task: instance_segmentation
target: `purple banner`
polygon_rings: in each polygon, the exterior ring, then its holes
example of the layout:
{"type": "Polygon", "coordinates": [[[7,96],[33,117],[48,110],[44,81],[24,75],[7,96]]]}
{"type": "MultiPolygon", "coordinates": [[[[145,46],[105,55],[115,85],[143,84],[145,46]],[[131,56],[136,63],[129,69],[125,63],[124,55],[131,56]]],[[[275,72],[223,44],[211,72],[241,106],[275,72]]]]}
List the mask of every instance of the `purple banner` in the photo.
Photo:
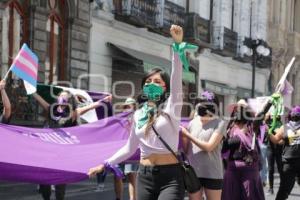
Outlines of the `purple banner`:
{"type": "Polygon", "coordinates": [[[84,125],[70,128],[54,129],[43,128],[43,129],[30,128],[0,124],[0,179],[5,180],[50,184],[55,184],[76,182],[88,178],[86,174],[89,168],[96,166],[111,156],[126,143],[130,126],[128,119],[128,113],[124,113],[116,116],[103,119],[94,123],[84,125]]]}
{"type": "MultiPolygon", "coordinates": [[[[42,184],[57,184],[77,182],[88,178],[87,173],[90,168],[102,163],[111,156],[125,144],[129,135],[130,126],[129,117],[130,113],[123,113],[118,115],[100,120],[94,123],[68,128],[56,129],[42,128],[40,129],[0,124],[0,180],[27,182],[42,184]]],[[[130,159],[138,160],[139,151],[130,159]]],[[[188,121],[185,119],[182,120],[183,125],[186,125],[188,121]]]]}

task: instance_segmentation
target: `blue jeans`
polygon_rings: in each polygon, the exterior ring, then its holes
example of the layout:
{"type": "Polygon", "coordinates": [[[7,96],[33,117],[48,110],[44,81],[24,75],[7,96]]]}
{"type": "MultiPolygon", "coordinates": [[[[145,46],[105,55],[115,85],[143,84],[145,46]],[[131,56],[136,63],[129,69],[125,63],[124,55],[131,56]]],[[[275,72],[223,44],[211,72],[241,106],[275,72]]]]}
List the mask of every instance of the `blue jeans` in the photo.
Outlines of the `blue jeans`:
{"type": "Polygon", "coordinates": [[[138,163],[127,163],[129,164],[125,164],[124,170],[124,174],[127,175],[131,173],[136,173],[138,169],[139,165],[138,163]]]}
{"type": "Polygon", "coordinates": [[[260,176],[262,180],[262,182],[266,182],[267,180],[267,176],[268,172],[267,167],[267,146],[264,144],[263,143],[260,147],[261,151],[261,156],[262,168],[260,172],[260,176]]]}

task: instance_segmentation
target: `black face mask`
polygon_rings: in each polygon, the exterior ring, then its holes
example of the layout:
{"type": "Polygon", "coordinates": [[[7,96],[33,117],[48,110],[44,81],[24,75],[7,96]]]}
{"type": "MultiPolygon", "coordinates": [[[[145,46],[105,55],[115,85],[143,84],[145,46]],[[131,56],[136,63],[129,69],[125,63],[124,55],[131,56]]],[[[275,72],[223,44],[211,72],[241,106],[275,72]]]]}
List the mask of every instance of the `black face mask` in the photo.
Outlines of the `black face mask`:
{"type": "Polygon", "coordinates": [[[300,122],[300,115],[295,115],[291,117],[291,121],[298,122],[300,122]]]}
{"type": "Polygon", "coordinates": [[[61,111],[63,112],[59,112],[58,110],[58,106],[60,105],[55,105],[51,107],[52,111],[52,113],[51,111],[52,117],[55,121],[56,120],[63,118],[69,118],[71,114],[71,106],[69,105],[65,105],[65,108],[61,111]]]}
{"type": "Polygon", "coordinates": [[[207,115],[207,109],[205,107],[199,106],[198,111],[198,115],[202,117],[206,115],[207,115]]]}
{"type": "Polygon", "coordinates": [[[245,110],[244,108],[240,108],[239,110],[235,112],[234,117],[234,121],[237,123],[247,124],[250,120],[251,122],[252,116],[250,112],[245,110]]]}

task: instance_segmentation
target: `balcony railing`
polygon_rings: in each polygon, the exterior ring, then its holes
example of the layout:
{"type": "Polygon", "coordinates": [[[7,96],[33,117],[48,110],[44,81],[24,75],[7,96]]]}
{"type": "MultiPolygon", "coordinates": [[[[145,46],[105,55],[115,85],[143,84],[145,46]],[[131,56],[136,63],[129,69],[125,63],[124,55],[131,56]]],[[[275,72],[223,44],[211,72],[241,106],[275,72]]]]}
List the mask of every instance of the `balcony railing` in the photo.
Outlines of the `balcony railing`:
{"type": "Polygon", "coordinates": [[[160,12],[159,23],[159,27],[161,31],[161,33],[168,35],[169,35],[169,31],[172,24],[181,25],[179,26],[184,26],[185,22],[185,8],[174,3],[170,1],[166,0],[164,3],[164,6],[161,2],[161,7],[163,8],[163,12],[161,14],[160,12]]]}
{"type": "Polygon", "coordinates": [[[185,40],[189,42],[194,43],[200,46],[209,46],[209,44],[211,41],[211,34],[210,27],[211,29],[211,24],[210,20],[207,20],[199,16],[198,14],[194,13],[188,13],[187,15],[186,13],[185,24],[185,40]]]}
{"type": "Polygon", "coordinates": [[[120,21],[134,25],[140,27],[147,27],[151,30],[161,34],[169,36],[169,29],[172,24],[176,24],[184,27],[185,21],[185,8],[167,0],[164,1],[160,0],[114,0],[113,3],[113,8],[112,12],[115,14],[115,18],[120,21]]]}
{"type": "Polygon", "coordinates": [[[225,27],[214,27],[213,40],[214,45],[217,51],[216,52],[224,56],[228,56],[231,57],[236,56],[237,50],[238,34],[235,32],[225,27]]]}
{"type": "Polygon", "coordinates": [[[154,0],[150,1],[146,0],[115,0],[113,4],[114,7],[113,12],[114,13],[117,20],[124,21],[124,22],[138,26],[155,28],[157,25],[157,19],[160,12],[159,11],[158,1],[154,0]]]}
{"type": "Polygon", "coordinates": [[[237,46],[237,38],[238,34],[235,32],[225,27],[224,28],[224,50],[229,52],[233,54],[234,55],[236,54],[237,46]]]}

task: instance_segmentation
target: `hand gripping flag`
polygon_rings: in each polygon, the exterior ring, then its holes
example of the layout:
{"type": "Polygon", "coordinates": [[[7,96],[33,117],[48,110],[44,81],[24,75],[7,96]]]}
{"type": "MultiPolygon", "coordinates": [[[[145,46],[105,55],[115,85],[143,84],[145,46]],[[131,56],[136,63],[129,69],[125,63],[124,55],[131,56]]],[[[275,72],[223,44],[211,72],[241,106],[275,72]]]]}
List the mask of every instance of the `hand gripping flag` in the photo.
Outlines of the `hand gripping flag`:
{"type": "Polygon", "coordinates": [[[37,83],[38,65],[38,58],[27,45],[25,42],[17,55],[14,60],[11,66],[11,71],[17,76],[22,79],[23,79],[25,88],[28,95],[36,92],[37,83]]]}

